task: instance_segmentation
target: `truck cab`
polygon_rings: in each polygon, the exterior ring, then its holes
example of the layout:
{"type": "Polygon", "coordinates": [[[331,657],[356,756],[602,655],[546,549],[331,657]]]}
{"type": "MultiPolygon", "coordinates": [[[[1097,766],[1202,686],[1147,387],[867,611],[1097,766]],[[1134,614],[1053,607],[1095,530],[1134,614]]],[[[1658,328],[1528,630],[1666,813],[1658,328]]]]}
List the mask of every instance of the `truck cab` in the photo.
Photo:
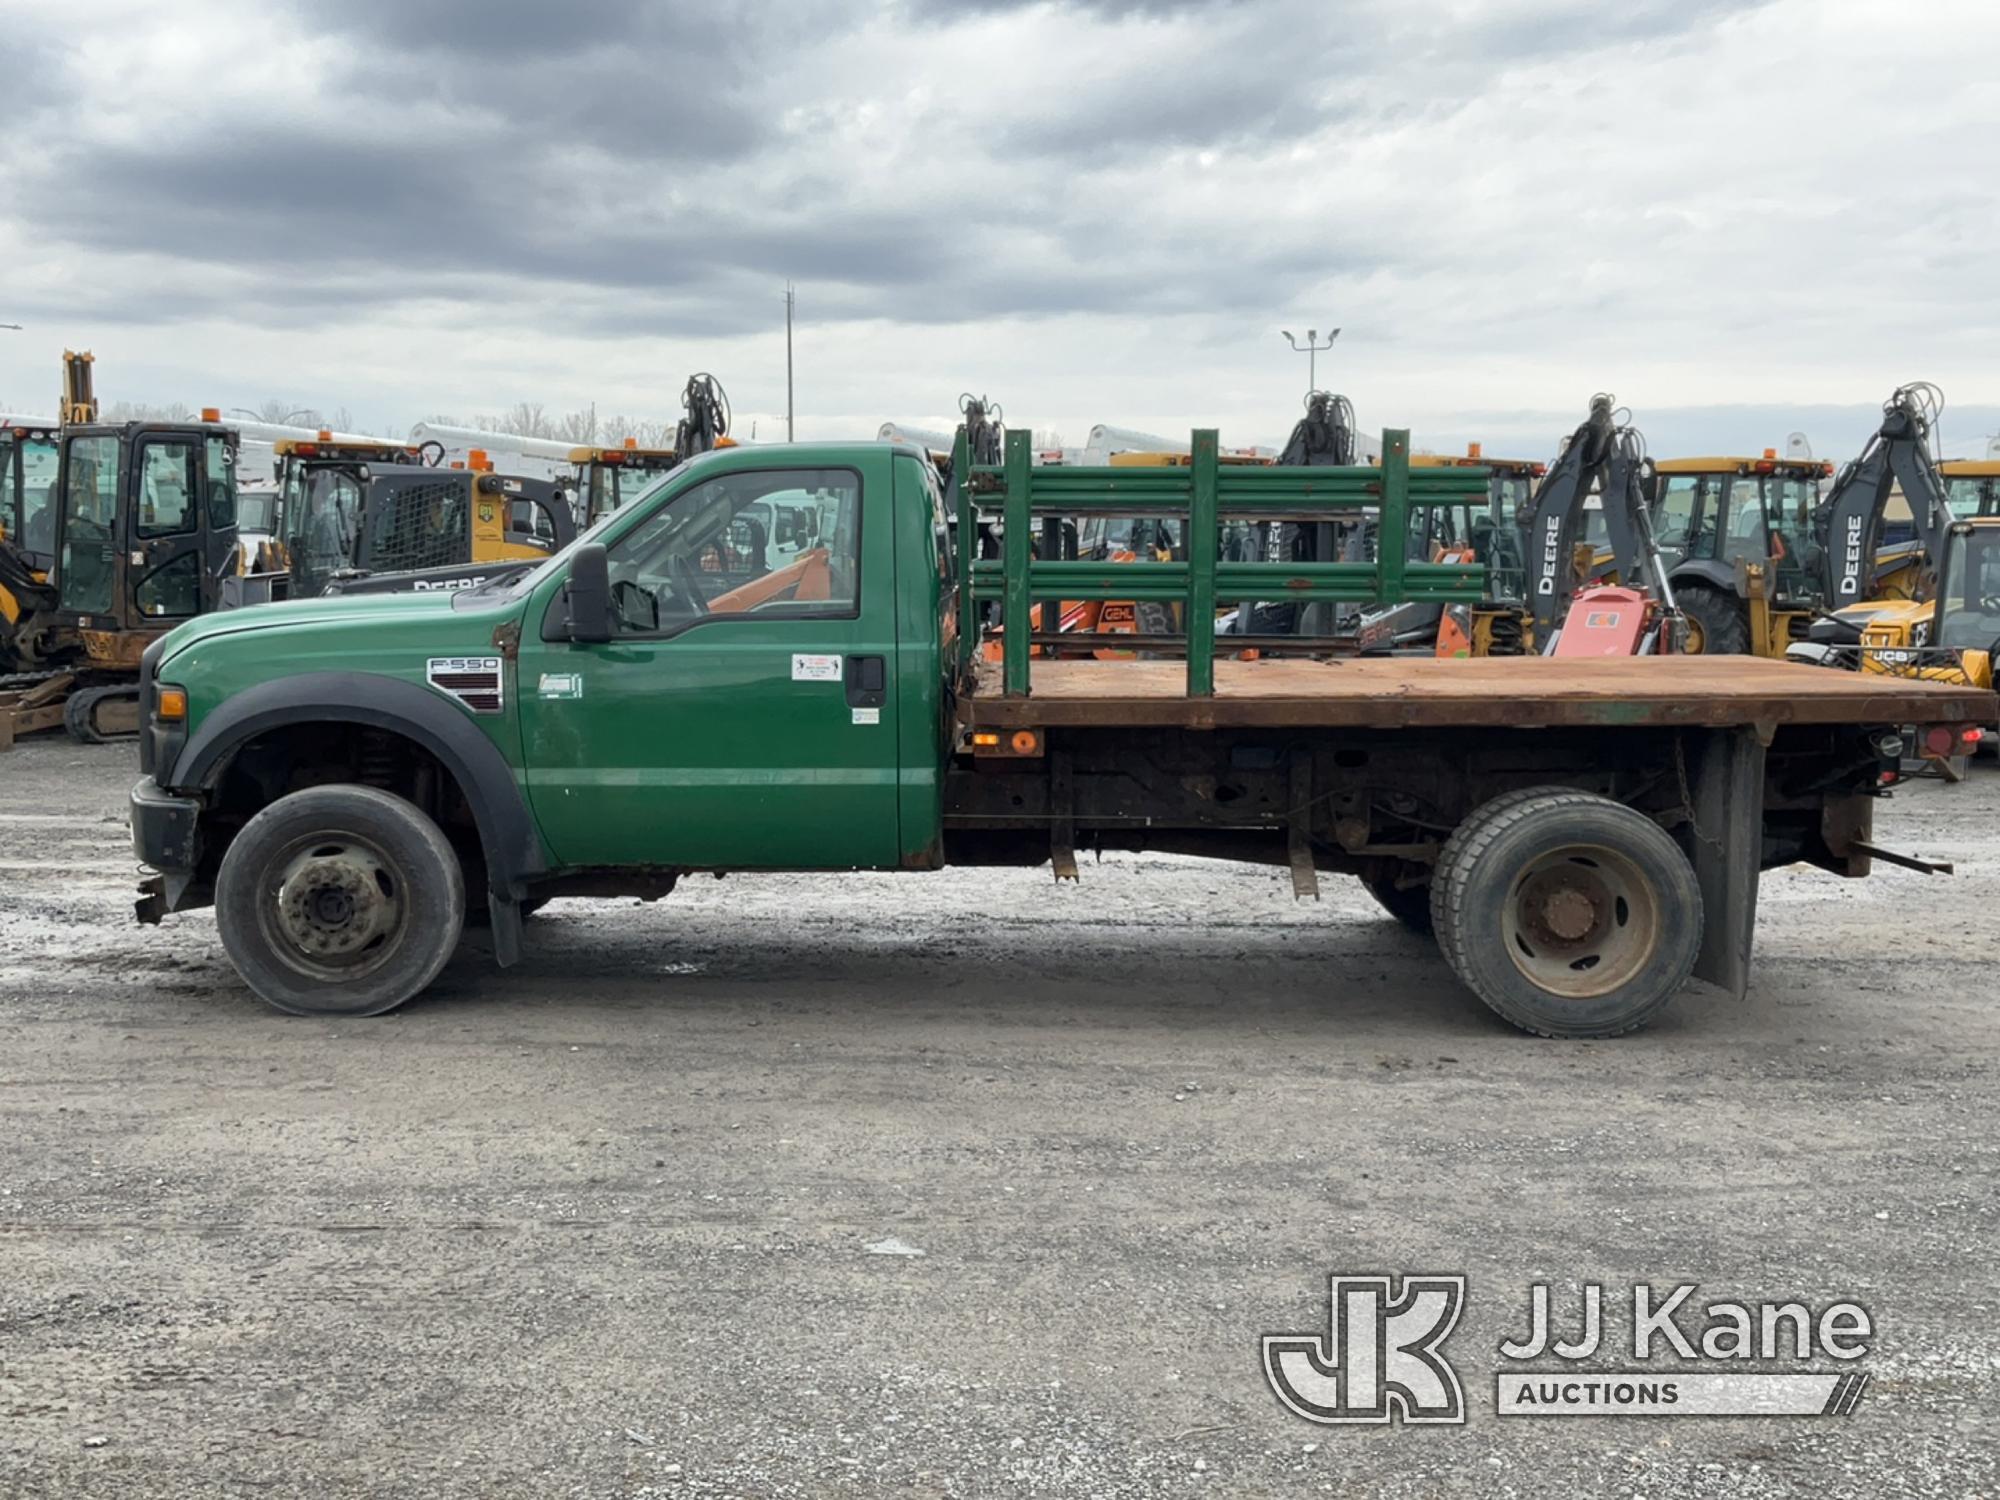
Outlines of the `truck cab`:
{"type": "Polygon", "coordinates": [[[182,629],[147,653],[143,674],[142,786],[135,794],[135,838],[160,877],[152,914],[218,901],[258,991],[296,1009],[373,1005],[410,974],[378,953],[381,930],[409,922],[434,885],[494,917],[505,939],[523,895],[578,886],[652,891],[685,870],[927,867],[940,861],[940,775],[948,744],[944,643],[956,633],[948,531],[935,469],[920,449],[872,443],[721,449],[691,462],[646,502],[609,513],[568,551],[527,572],[454,594],[357,595],[273,604],[182,629]],[[390,794],[421,810],[458,856],[420,881],[384,876],[383,835],[326,840],[324,859],[246,865],[241,835],[263,809],[329,782],[390,794]],[[259,919],[232,926],[232,875],[297,894],[290,927],[259,919]],[[362,930],[375,935],[352,954],[341,946],[362,930]],[[789,533],[764,517],[791,515],[789,533]]]}

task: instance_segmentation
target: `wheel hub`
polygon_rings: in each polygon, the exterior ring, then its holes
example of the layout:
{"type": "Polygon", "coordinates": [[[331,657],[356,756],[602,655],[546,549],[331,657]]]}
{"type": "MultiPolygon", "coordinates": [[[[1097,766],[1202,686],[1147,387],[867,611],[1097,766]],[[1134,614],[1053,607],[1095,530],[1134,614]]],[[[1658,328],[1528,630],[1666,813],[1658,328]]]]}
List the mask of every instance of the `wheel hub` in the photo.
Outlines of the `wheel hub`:
{"type": "Polygon", "coordinates": [[[280,881],[276,900],[279,928],[287,940],[304,956],[323,962],[351,961],[393,930],[401,915],[401,897],[383,862],[367,850],[351,845],[322,843],[300,853],[288,865],[280,881]]]}
{"type": "Polygon", "coordinates": [[[1608,993],[1631,978],[1654,953],[1660,938],[1660,912],[1652,882],[1624,855],[1599,847],[1572,847],[1551,851],[1532,861],[1521,874],[1505,910],[1504,935],[1510,958],[1528,979],[1552,993],[1580,999],[1608,993]]]}
{"type": "Polygon", "coordinates": [[[1598,903],[1584,890],[1566,886],[1551,890],[1542,897],[1540,904],[1540,924],[1548,934],[1560,940],[1574,942],[1587,936],[1598,921],[1598,903]]]}

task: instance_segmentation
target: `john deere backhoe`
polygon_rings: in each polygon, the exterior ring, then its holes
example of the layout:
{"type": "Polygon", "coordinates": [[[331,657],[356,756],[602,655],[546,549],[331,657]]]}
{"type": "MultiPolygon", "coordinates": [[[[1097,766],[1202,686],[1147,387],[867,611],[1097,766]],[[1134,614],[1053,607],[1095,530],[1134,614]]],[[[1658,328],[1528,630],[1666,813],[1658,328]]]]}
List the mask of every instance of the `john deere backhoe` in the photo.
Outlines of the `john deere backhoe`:
{"type": "Polygon", "coordinates": [[[1935,573],[1942,530],[1949,518],[1943,483],[1928,445],[1939,404],[1934,389],[1920,384],[1898,388],[1884,405],[1882,422],[1860,457],[1843,469],[1822,499],[1818,485],[1832,467],[1817,460],[1782,458],[1769,448],[1761,458],[1663,459],[1651,514],[1688,627],[1685,650],[1700,653],[1745,653],[1782,658],[1791,644],[1809,639],[1813,619],[1869,600],[1925,598],[1935,573]],[[1884,540],[1892,520],[1903,536],[1884,540]]]}
{"type": "MultiPolygon", "coordinates": [[[[1520,478],[1506,490],[1511,503],[1503,503],[1497,473],[1494,503],[1485,528],[1472,533],[1473,556],[1489,568],[1488,599],[1478,604],[1449,607],[1439,628],[1435,654],[1454,657],[1543,654],[1554,648],[1579,589],[1610,571],[1624,584],[1638,584],[1634,597],[1652,600],[1646,630],[1655,628],[1659,612],[1672,613],[1673,597],[1653,556],[1645,497],[1652,470],[1641,435],[1623,419],[1613,396],[1601,393],[1592,397],[1585,421],[1568,437],[1553,464],[1533,468],[1537,483],[1523,505],[1518,499],[1520,478]],[[1603,527],[1602,545],[1592,537],[1593,524],[1603,527]]],[[[1645,611],[1648,605],[1637,601],[1628,607],[1645,611]]]]}

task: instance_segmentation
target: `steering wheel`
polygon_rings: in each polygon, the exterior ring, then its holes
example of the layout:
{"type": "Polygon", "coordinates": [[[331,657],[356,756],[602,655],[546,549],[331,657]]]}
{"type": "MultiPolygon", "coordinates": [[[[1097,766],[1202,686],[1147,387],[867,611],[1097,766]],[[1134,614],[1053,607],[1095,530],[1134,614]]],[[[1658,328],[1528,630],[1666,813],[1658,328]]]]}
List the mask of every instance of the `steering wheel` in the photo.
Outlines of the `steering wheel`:
{"type": "Polygon", "coordinates": [[[446,450],[442,442],[433,439],[421,443],[417,449],[417,457],[427,467],[440,467],[444,462],[446,450]]]}
{"type": "Polygon", "coordinates": [[[691,612],[697,615],[705,615],[709,613],[707,600],[699,585],[699,576],[686,557],[678,552],[670,557],[669,567],[677,586],[687,597],[691,604],[691,612]]]}

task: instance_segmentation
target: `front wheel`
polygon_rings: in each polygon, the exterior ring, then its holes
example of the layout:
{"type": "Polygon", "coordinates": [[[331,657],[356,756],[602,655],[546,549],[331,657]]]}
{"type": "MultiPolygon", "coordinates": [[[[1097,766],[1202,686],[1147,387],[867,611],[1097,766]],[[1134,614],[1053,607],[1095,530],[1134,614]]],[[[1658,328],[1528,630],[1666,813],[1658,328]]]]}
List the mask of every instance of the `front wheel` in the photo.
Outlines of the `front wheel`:
{"type": "Polygon", "coordinates": [[[1684,629],[1677,648],[1684,654],[1748,654],[1751,649],[1750,630],[1744,607],[1735,597],[1715,588],[1699,585],[1688,585],[1676,590],[1676,602],[1684,620],[1684,629]]]}
{"type": "Polygon", "coordinates": [[[1453,836],[1440,867],[1433,905],[1440,944],[1461,979],[1494,1011],[1525,1031],[1558,1038],[1611,1037],[1637,1029],[1653,1018],[1685,984],[1698,954],[1703,927],[1702,898],[1692,867],[1680,848],[1654,821],[1609,798],[1583,792],[1550,792],[1517,800],[1499,799],[1474,813],[1453,836]]]}
{"type": "Polygon", "coordinates": [[[216,890],[217,922],[226,952],[245,982],[265,1001],[288,1014],[370,1016],[387,1012],[419,993],[433,980],[458,945],[464,914],[463,875],[454,851],[436,824],[406,800],[364,785],[334,785],[307,789],[281,798],[254,816],[232,842],[221,863],[216,890]]]}

